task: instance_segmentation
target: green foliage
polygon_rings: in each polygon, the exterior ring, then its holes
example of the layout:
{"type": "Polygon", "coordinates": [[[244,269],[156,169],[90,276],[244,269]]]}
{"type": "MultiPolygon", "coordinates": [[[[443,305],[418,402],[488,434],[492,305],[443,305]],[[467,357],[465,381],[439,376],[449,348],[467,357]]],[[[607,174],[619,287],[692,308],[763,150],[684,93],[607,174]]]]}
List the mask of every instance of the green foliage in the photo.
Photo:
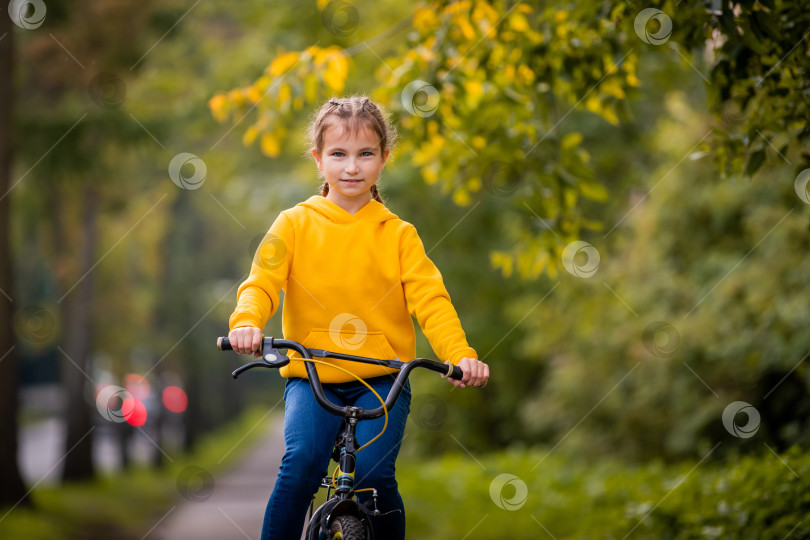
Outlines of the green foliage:
{"type": "Polygon", "coordinates": [[[780,457],[762,449],[757,455],[731,459],[724,465],[711,458],[668,466],[655,463],[633,468],[604,457],[597,461],[583,461],[564,454],[539,451],[512,451],[478,457],[477,463],[464,454],[452,454],[432,460],[400,462],[398,478],[408,517],[408,536],[430,539],[461,538],[497,539],[514,538],[687,540],[691,539],[760,539],[805,538],[810,532],[806,517],[810,509],[810,455],[794,449],[780,457]],[[512,483],[497,484],[496,477],[507,473],[512,483]],[[528,492],[521,496],[521,483],[526,486],[528,492]]]}
{"type": "MultiPolygon", "coordinates": [[[[795,194],[792,170],[785,166],[747,179],[720,183],[707,180],[713,173],[707,162],[686,162],[664,179],[665,170],[651,174],[645,199],[625,212],[627,230],[616,240],[603,234],[590,239],[602,254],[599,269],[593,277],[584,280],[563,272],[559,286],[537,315],[526,321],[527,334],[523,342],[528,358],[542,359],[548,367],[547,378],[522,410],[522,416],[533,436],[550,441],[560,440],[576,424],[583,422],[564,444],[588,453],[606,449],[633,458],[696,456],[712,445],[723,429],[719,421],[723,408],[736,399],[754,404],[763,414],[763,427],[771,445],[807,444],[807,389],[810,377],[804,358],[810,348],[810,338],[803,330],[810,319],[810,309],[798,299],[810,293],[806,280],[810,267],[806,258],[808,210],[795,194]]],[[[672,121],[663,119],[654,144],[676,156],[685,152],[672,121]]],[[[532,298],[511,303],[522,314],[532,298]]],[[[692,141],[703,127],[692,128],[692,141]]]]}
{"type": "MultiPolygon", "coordinates": [[[[141,538],[151,530],[153,524],[165,515],[169,507],[178,499],[178,475],[184,467],[192,465],[213,473],[224,470],[240,457],[251,444],[263,435],[263,429],[253,429],[266,415],[266,411],[259,408],[252,408],[204,439],[194,453],[179,457],[161,470],[141,468],[110,476],[101,477],[91,482],[74,483],[61,486],[45,486],[36,488],[32,493],[34,509],[16,508],[6,515],[8,508],[0,509],[0,538],[38,540],[96,539],[116,538],[124,540],[141,538]]],[[[272,425],[272,419],[264,424],[272,425]]]]}

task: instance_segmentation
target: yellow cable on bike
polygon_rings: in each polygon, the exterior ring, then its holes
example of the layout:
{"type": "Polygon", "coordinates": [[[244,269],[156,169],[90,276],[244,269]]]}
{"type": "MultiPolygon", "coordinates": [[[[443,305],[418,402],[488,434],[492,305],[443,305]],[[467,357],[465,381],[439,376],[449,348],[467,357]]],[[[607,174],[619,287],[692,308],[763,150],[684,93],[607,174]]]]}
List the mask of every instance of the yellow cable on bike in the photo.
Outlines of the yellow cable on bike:
{"type": "MultiPolygon", "coordinates": [[[[303,357],[299,359],[305,361],[310,361],[317,364],[322,364],[337,369],[346,373],[360,382],[368,388],[377,398],[381,402],[384,413],[384,425],[380,433],[368,442],[360,447],[356,452],[356,453],[362,450],[377,440],[386,431],[388,422],[388,411],[385,405],[384,399],[364,380],[349,370],[331,363],[320,360],[303,358],[303,357]]],[[[335,483],[333,473],[333,484],[335,483]]]]}

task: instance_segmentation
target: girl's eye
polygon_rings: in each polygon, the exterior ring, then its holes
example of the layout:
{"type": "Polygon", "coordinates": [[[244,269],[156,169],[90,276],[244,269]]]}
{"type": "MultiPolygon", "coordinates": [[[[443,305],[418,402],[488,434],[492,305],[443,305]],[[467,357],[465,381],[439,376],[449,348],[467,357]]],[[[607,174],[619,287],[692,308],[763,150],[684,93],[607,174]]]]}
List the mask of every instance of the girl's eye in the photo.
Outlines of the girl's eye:
{"type": "Polygon", "coordinates": [[[365,151],[367,152],[363,152],[363,155],[367,155],[369,156],[373,155],[373,153],[369,151],[365,151]]]}
{"type": "Polygon", "coordinates": [[[342,156],[342,152],[333,152],[333,156],[341,157],[342,156]]]}

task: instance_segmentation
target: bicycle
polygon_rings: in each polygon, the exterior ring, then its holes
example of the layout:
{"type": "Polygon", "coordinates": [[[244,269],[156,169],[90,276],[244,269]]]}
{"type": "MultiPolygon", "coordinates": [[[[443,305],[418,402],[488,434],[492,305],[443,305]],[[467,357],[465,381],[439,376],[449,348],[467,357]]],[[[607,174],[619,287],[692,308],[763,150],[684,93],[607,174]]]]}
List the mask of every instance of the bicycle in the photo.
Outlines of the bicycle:
{"type": "MultiPolygon", "coordinates": [[[[396,360],[383,360],[337,353],[319,349],[310,349],[295,341],[263,336],[260,348],[262,359],[245,364],[233,371],[232,375],[234,379],[247,370],[259,367],[278,369],[290,363],[289,357],[281,353],[279,349],[296,351],[306,363],[306,369],[310,386],[318,403],[328,411],[343,418],[332,455],[338,465],[331,477],[324,477],[320,487],[327,487],[326,502],[313,512],[314,502],[310,506],[311,517],[306,530],[306,540],[332,539],[353,540],[373,540],[374,535],[369,516],[381,515],[377,507],[377,491],[373,488],[365,488],[372,491],[372,498],[365,503],[358,503],[354,494],[362,490],[354,490],[355,455],[362,447],[358,449],[355,437],[356,425],[360,420],[373,419],[385,416],[387,426],[387,411],[392,408],[399,396],[411,372],[419,366],[442,374],[443,378],[461,379],[463,374],[460,368],[447,362],[443,363],[423,358],[417,358],[408,362],[396,360]],[[325,395],[316,368],[316,363],[326,363],[315,358],[339,359],[384,366],[400,370],[385,400],[369,387],[383,405],[374,409],[366,410],[359,407],[334,405],[325,395]]],[[[227,337],[220,337],[217,341],[217,348],[224,351],[233,350],[227,337]]],[[[364,446],[372,443],[378,436],[364,446]]]]}

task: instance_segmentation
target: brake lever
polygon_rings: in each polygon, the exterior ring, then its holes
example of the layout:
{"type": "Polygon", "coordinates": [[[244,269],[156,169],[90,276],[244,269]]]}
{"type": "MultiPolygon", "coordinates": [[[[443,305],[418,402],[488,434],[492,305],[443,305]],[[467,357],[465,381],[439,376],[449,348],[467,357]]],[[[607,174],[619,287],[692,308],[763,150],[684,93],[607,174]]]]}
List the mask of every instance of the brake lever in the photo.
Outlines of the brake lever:
{"type": "Polygon", "coordinates": [[[250,369],[258,367],[269,368],[275,368],[277,369],[285,366],[290,363],[289,356],[281,354],[277,348],[271,348],[268,352],[264,353],[262,360],[255,361],[241,366],[232,372],[232,377],[235,379],[244,372],[250,369]]]}

